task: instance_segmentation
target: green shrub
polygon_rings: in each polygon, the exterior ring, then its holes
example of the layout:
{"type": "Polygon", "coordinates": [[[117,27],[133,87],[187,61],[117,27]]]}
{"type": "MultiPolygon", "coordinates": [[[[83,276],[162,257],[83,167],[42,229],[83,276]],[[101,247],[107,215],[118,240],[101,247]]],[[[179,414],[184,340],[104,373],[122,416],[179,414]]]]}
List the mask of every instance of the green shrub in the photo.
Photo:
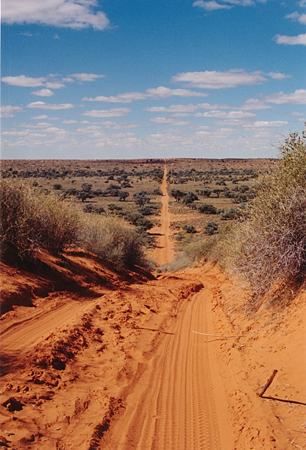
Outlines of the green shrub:
{"type": "Polygon", "coordinates": [[[187,233],[189,234],[193,234],[196,233],[196,230],[194,226],[193,225],[189,225],[187,224],[183,226],[183,230],[187,233]]]}
{"type": "Polygon", "coordinates": [[[209,204],[201,204],[198,209],[200,213],[207,214],[216,214],[218,213],[218,209],[213,205],[209,204]]]}
{"type": "Polygon", "coordinates": [[[208,235],[213,235],[218,233],[218,224],[214,222],[209,222],[205,227],[205,233],[208,235]]]}

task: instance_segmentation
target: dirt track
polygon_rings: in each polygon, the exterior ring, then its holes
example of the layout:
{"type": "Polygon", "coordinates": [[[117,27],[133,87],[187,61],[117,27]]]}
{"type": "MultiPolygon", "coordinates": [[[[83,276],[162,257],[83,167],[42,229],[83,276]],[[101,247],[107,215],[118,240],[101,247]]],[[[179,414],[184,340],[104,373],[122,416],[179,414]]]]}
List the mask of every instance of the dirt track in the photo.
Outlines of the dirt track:
{"type": "MultiPolygon", "coordinates": [[[[177,450],[194,449],[229,450],[233,448],[231,434],[224,405],[226,400],[213,348],[208,345],[206,333],[214,333],[209,317],[208,293],[202,290],[193,296],[180,312],[168,335],[164,336],[161,344],[157,349],[145,372],[127,399],[127,407],[125,412],[112,429],[104,444],[108,448],[128,450],[132,449],[177,450]]],[[[174,254],[170,231],[169,199],[167,177],[166,165],[161,188],[163,195],[162,202],[159,246],[155,254],[155,260],[161,265],[171,262],[174,254]]]]}
{"type": "Polygon", "coordinates": [[[167,166],[165,164],[163,179],[161,185],[162,198],[161,203],[161,207],[160,224],[155,230],[159,236],[159,238],[157,241],[157,247],[152,254],[152,258],[158,266],[162,266],[168,264],[173,260],[174,256],[174,249],[173,242],[171,239],[171,233],[170,226],[171,222],[169,208],[169,201],[168,184],[167,180],[168,172],[167,166]]]}
{"type": "Polygon", "coordinates": [[[206,295],[202,291],[193,296],[179,316],[171,331],[173,335],[165,335],[148,368],[127,399],[127,410],[115,425],[105,443],[107,448],[126,449],[148,449],[163,450],[170,449],[183,450],[187,449],[228,450],[233,449],[231,432],[227,419],[225,404],[226,400],[214,352],[214,347],[209,346],[205,333],[214,333],[209,323],[206,295]]]}
{"type": "Polygon", "coordinates": [[[31,314],[28,318],[17,322],[1,331],[0,335],[1,345],[1,350],[7,352],[18,352],[27,351],[37,344],[45,339],[51,332],[53,333],[64,327],[71,326],[79,320],[82,316],[91,306],[89,302],[74,301],[74,302],[63,304],[51,310],[43,311],[31,314]]]}

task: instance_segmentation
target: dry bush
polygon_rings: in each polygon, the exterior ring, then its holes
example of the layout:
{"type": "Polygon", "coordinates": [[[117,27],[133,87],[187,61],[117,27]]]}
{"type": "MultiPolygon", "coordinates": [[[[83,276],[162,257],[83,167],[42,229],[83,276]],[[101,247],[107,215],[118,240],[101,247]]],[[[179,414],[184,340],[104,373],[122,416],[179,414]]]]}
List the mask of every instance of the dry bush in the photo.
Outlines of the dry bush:
{"type": "Polygon", "coordinates": [[[44,248],[54,252],[60,252],[65,246],[75,242],[78,234],[78,214],[75,208],[74,208],[67,203],[52,195],[46,195],[31,188],[28,184],[14,181],[1,180],[1,224],[0,228],[1,246],[1,256],[5,259],[11,258],[20,260],[33,258],[36,250],[40,248],[44,248]]]}
{"type": "Polygon", "coordinates": [[[103,217],[99,215],[87,215],[76,206],[52,194],[45,194],[32,188],[28,184],[9,180],[1,180],[1,224],[0,228],[1,248],[1,258],[5,260],[12,260],[19,261],[35,259],[37,250],[44,248],[53,253],[57,253],[63,250],[68,245],[79,245],[97,254],[104,261],[112,264],[118,269],[144,264],[143,245],[135,231],[122,220],[111,217],[103,217]]]}
{"type": "Polygon", "coordinates": [[[108,217],[92,214],[87,216],[82,225],[79,238],[82,246],[88,250],[93,252],[98,255],[101,259],[110,263],[118,269],[125,267],[133,267],[136,265],[144,265],[145,261],[143,250],[143,245],[142,241],[134,230],[125,222],[121,219],[114,217],[108,217]]]}
{"type": "Polygon", "coordinates": [[[306,250],[306,222],[305,218],[306,194],[306,142],[305,137],[294,134],[288,138],[282,149],[282,158],[277,169],[262,181],[256,197],[247,210],[245,220],[237,226],[223,242],[223,248],[227,249],[228,264],[245,276],[250,283],[255,294],[261,294],[266,291],[278,280],[291,279],[305,274],[306,250]]]}

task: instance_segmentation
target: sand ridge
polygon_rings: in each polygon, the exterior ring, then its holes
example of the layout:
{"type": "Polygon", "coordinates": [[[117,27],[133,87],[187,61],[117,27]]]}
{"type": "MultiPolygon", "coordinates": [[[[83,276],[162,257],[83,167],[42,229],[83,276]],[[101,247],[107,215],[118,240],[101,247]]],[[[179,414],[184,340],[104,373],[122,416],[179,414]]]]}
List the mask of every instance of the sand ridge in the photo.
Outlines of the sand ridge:
{"type": "MultiPolygon", "coordinates": [[[[153,279],[143,274],[142,278],[122,279],[89,255],[71,252],[65,256],[65,261],[49,260],[52,270],[61,272],[61,285],[47,288],[46,280],[18,272],[13,281],[11,268],[5,268],[6,285],[17,297],[16,283],[28,285],[33,307],[19,306],[3,315],[1,319],[0,438],[1,446],[14,449],[111,450],[283,450],[305,448],[305,382],[305,294],[301,291],[284,310],[275,310],[267,303],[254,315],[246,314],[245,303],[248,293],[239,280],[225,275],[218,266],[209,264],[173,273],[161,273],[153,279]],[[280,371],[268,392],[276,398],[300,400],[300,405],[259,398],[256,393],[274,369],[280,371]],[[65,289],[65,283],[75,276],[77,283],[72,290],[65,289]],[[36,286],[43,282],[47,290],[42,296],[36,286]]],[[[175,257],[172,238],[166,163],[162,183],[162,210],[155,260],[160,265],[168,264],[175,257]]]]}

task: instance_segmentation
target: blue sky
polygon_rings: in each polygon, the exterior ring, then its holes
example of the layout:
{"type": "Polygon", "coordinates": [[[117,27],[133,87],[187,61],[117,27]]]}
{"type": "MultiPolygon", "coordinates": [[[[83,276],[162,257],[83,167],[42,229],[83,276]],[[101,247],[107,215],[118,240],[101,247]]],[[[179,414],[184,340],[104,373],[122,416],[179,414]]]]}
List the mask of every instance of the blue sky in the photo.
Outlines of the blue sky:
{"type": "Polygon", "coordinates": [[[279,145],[290,131],[301,131],[306,117],[305,63],[306,59],[306,0],[132,0],[43,0],[2,0],[2,158],[86,158],[191,157],[272,157],[277,155],[279,145]]]}

